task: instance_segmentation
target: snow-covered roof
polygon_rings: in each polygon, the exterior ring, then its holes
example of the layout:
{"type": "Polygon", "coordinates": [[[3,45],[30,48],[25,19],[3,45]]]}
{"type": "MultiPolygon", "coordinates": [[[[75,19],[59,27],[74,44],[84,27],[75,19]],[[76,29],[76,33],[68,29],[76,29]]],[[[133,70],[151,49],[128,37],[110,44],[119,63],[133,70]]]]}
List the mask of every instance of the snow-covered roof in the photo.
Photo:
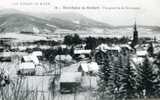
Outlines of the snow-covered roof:
{"type": "Polygon", "coordinates": [[[91,50],[74,50],[74,54],[90,54],[91,52],[91,50]]]}
{"type": "Polygon", "coordinates": [[[88,64],[86,63],[81,63],[80,66],[84,72],[88,72],[89,71],[88,66],[88,64]]]}
{"type": "Polygon", "coordinates": [[[97,73],[99,69],[99,65],[95,62],[91,62],[90,64],[89,62],[89,70],[92,71],[97,71],[97,73]]]}
{"type": "Polygon", "coordinates": [[[122,44],[124,45],[120,45],[120,47],[125,47],[129,49],[130,50],[132,50],[132,47],[131,46],[127,44],[122,44]]]}
{"type": "Polygon", "coordinates": [[[142,56],[140,57],[145,56],[148,54],[147,51],[136,51],[136,55],[138,56],[142,56]]]}
{"type": "Polygon", "coordinates": [[[9,57],[13,56],[14,52],[13,53],[11,52],[1,52],[0,55],[2,57],[9,57]]]}
{"type": "Polygon", "coordinates": [[[27,62],[34,62],[35,64],[39,64],[39,60],[38,60],[37,56],[35,56],[31,54],[32,55],[24,56],[23,57],[24,61],[27,62]]]}
{"type": "Polygon", "coordinates": [[[23,62],[25,63],[21,63],[19,67],[19,69],[35,69],[35,67],[34,63],[30,62],[23,62]]]}
{"type": "Polygon", "coordinates": [[[62,49],[67,48],[67,45],[60,45],[60,46],[62,49]]]}
{"type": "Polygon", "coordinates": [[[110,50],[117,50],[119,53],[121,49],[120,46],[117,45],[109,46],[106,44],[102,44],[100,45],[95,49],[100,50],[101,50],[105,52],[105,51],[110,50]]]}
{"type": "Polygon", "coordinates": [[[71,61],[72,59],[73,58],[69,55],[58,55],[55,57],[55,61],[71,61]]]}
{"type": "Polygon", "coordinates": [[[33,55],[31,57],[33,61],[35,64],[39,64],[39,61],[37,57],[33,55]]]}
{"type": "Polygon", "coordinates": [[[29,62],[33,60],[29,57],[31,56],[23,56],[23,58],[25,62],[29,62]]]}
{"type": "Polygon", "coordinates": [[[81,80],[81,73],[79,72],[64,72],[66,73],[62,73],[60,79],[61,84],[62,82],[66,83],[69,82],[67,83],[74,82],[80,82],[81,80]]]}
{"type": "Polygon", "coordinates": [[[104,51],[102,50],[105,50],[109,49],[109,46],[106,44],[103,44],[99,45],[96,49],[104,51]]]}
{"type": "Polygon", "coordinates": [[[83,64],[82,62],[80,66],[84,72],[90,72],[88,71],[98,72],[99,68],[98,64],[96,62],[92,62],[88,63],[84,62],[83,64]]]}
{"type": "Polygon", "coordinates": [[[135,64],[142,64],[144,60],[144,58],[140,57],[133,57],[132,60],[135,64]]]}
{"type": "Polygon", "coordinates": [[[40,51],[35,51],[31,53],[33,54],[31,55],[38,56],[42,56],[42,52],[40,51]]]}

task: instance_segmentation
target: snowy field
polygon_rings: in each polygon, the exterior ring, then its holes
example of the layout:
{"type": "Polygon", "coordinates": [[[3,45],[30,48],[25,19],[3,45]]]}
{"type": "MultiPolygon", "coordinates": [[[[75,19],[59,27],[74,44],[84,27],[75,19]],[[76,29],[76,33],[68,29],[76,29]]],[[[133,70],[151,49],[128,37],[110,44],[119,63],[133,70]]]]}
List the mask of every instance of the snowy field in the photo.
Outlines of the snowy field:
{"type": "MultiPolygon", "coordinates": [[[[12,38],[17,40],[15,41],[27,41],[25,42],[29,41],[44,40],[61,40],[67,35],[69,34],[67,33],[62,33],[64,34],[59,33],[58,35],[58,33],[46,34],[28,34],[12,33],[4,33],[6,34],[1,34],[1,37],[0,38],[12,38]]],[[[88,33],[79,32],[76,34],[79,34],[82,38],[91,36],[92,37],[111,37],[109,38],[118,37],[116,38],[127,37],[132,38],[133,34],[133,28],[123,28],[121,29],[108,29],[102,32],[97,33],[95,32],[90,32],[92,33],[88,32],[88,33]]],[[[139,37],[145,37],[152,38],[156,37],[158,41],[159,39],[160,41],[160,33],[155,31],[150,30],[152,29],[138,28],[139,37]]],[[[74,32],[73,34],[75,34],[74,32]]]]}
{"type": "Polygon", "coordinates": [[[4,33],[6,34],[1,34],[0,38],[12,38],[17,40],[15,41],[31,41],[42,40],[46,40],[46,37],[41,36],[37,35],[30,35],[26,34],[12,33],[4,33]]]}

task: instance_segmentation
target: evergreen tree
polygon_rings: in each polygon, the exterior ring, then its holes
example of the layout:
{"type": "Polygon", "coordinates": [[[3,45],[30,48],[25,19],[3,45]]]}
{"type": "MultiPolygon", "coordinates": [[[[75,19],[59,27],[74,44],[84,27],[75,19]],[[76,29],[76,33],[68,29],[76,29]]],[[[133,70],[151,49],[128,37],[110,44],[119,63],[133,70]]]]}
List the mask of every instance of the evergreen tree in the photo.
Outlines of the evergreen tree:
{"type": "Polygon", "coordinates": [[[103,56],[102,60],[101,61],[101,65],[98,75],[100,79],[98,82],[98,86],[99,86],[98,90],[100,93],[103,98],[104,96],[106,91],[107,83],[108,85],[108,80],[110,73],[110,69],[111,71],[109,61],[108,57],[107,59],[103,56]]]}
{"type": "Polygon", "coordinates": [[[96,51],[95,57],[95,61],[96,61],[98,65],[103,65],[104,63],[104,59],[107,59],[106,53],[100,50],[97,52],[96,51]]]}
{"type": "Polygon", "coordinates": [[[127,99],[134,98],[135,96],[136,85],[135,74],[135,70],[131,67],[130,62],[129,55],[127,60],[129,60],[125,63],[127,63],[126,66],[123,67],[122,79],[121,82],[122,82],[121,87],[120,93],[121,97],[127,99]]]}
{"type": "Polygon", "coordinates": [[[82,43],[82,39],[80,38],[78,34],[73,35],[75,36],[70,35],[66,35],[64,38],[64,39],[63,43],[67,45],[74,45],[81,44],[82,43]]]}
{"type": "Polygon", "coordinates": [[[66,35],[64,38],[64,39],[63,43],[67,45],[72,45],[73,43],[73,37],[70,35],[66,35]]]}
{"type": "Polygon", "coordinates": [[[85,38],[85,41],[87,45],[86,44],[86,49],[92,49],[92,50],[96,48],[98,46],[97,42],[99,41],[95,38],[93,37],[89,37],[85,38]]]}
{"type": "Polygon", "coordinates": [[[153,56],[154,52],[153,44],[151,43],[150,43],[148,48],[147,51],[149,55],[149,56],[153,56]]]}
{"type": "Polygon", "coordinates": [[[114,100],[121,99],[120,90],[121,84],[122,86],[121,80],[122,82],[122,71],[123,67],[120,55],[119,57],[115,57],[112,63],[113,67],[112,65],[110,76],[108,82],[108,87],[109,93],[112,97],[114,100]]]}
{"type": "Polygon", "coordinates": [[[139,67],[137,73],[138,73],[137,76],[137,86],[138,84],[137,89],[137,91],[140,97],[147,97],[149,98],[155,96],[155,94],[157,90],[158,83],[159,83],[157,79],[158,77],[158,75],[154,73],[153,66],[151,66],[151,64],[148,59],[149,58],[145,57],[143,64],[139,67]]]}
{"type": "Polygon", "coordinates": [[[73,43],[74,45],[81,44],[82,43],[82,39],[80,38],[78,34],[75,34],[73,37],[73,43]]]}

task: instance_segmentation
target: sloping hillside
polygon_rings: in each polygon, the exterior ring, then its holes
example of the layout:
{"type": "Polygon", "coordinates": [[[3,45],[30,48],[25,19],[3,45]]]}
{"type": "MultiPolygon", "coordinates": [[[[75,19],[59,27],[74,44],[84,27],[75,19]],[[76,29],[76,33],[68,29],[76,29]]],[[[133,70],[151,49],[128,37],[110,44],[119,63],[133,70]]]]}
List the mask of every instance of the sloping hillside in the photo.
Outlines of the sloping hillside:
{"type": "Polygon", "coordinates": [[[69,21],[78,25],[76,26],[83,29],[84,28],[95,28],[93,27],[100,28],[112,28],[113,26],[106,23],[96,21],[92,19],[90,19],[80,14],[76,13],[60,13],[58,14],[52,14],[48,15],[48,19],[49,17],[52,21],[52,18],[58,18],[64,20],[69,21]]]}
{"type": "Polygon", "coordinates": [[[51,32],[55,30],[56,26],[52,25],[49,21],[42,19],[27,15],[22,14],[18,14],[14,13],[16,14],[5,14],[0,16],[0,30],[1,28],[0,32],[23,32],[21,31],[26,32],[31,32],[36,33],[47,32],[51,32]]]}

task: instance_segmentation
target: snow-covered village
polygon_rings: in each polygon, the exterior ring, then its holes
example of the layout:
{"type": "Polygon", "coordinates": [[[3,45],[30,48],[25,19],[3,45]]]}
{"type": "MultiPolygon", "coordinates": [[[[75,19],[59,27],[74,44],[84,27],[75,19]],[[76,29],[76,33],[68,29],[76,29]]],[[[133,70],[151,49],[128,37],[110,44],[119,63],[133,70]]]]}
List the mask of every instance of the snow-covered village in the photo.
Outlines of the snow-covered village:
{"type": "Polygon", "coordinates": [[[78,13],[46,14],[47,13],[41,14],[28,14],[25,12],[13,9],[0,10],[0,100],[159,100],[160,98],[160,26],[153,26],[141,25],[140,20],[133,19],[131,18],[129,26],[115,26],[89,18],[78,13]]]}

